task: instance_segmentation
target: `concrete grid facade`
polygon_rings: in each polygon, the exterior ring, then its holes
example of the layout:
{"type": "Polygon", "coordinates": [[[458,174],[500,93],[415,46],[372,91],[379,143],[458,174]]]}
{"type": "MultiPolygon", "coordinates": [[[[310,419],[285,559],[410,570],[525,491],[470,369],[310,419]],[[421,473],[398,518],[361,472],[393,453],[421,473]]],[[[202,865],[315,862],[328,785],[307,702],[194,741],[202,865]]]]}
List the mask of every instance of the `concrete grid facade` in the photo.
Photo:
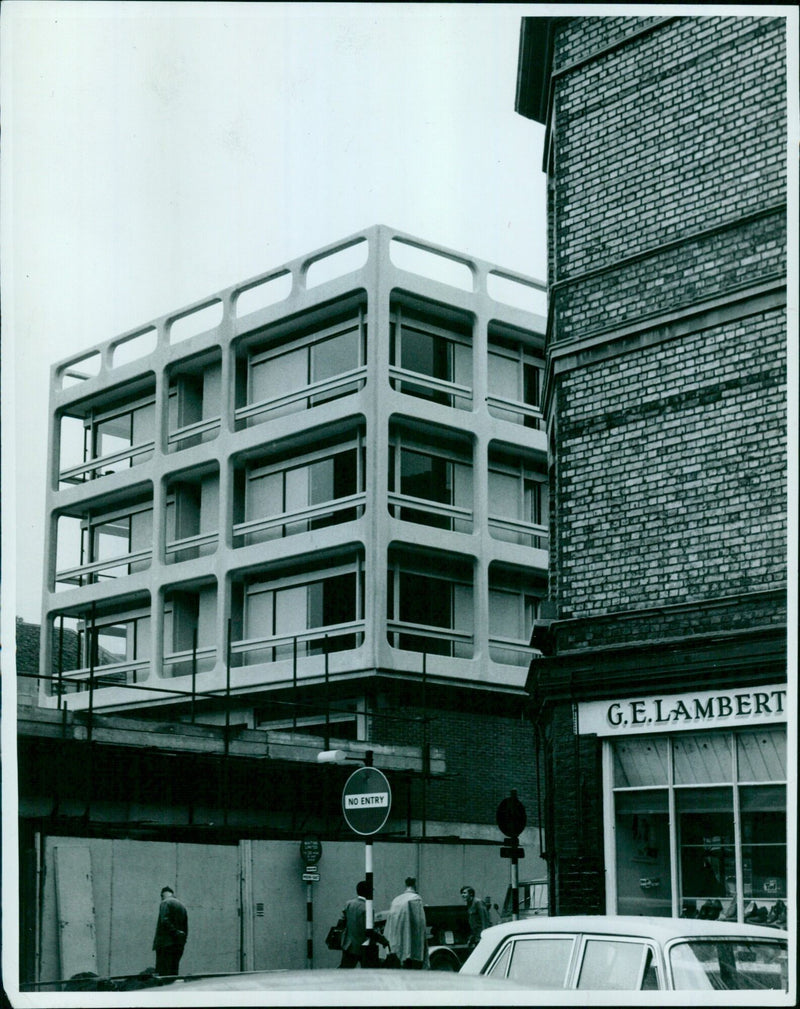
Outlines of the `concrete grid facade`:
{"type": "Polygon", "coordinates": [[[544,166],[548,174],[550,242],[545,410],[550,441],[551,501],[550,597],[558,616],[539,630],[548,658],[532,660],[529,684],[546,746],[547,844],[553,913],[587,911],[688,915],[721,899],[724,916],[786,922],[786,594],[786,190],[785,19],[778,17],[524,18],[517,109],[547,125],[544,166]],[[697,860],[716,873],[716,890],[690,881],[697,860]],[[694,792],[681,774],[683,749],[696,750],[694,792]],[[638,856],[642,822],[659,840],[638,856]],[[668,725],[649,713],[664,710],[676,712],[668,725]],[[741,693],[739,714],[727,718],[728,705],[741,693]],[[704,850],[701,837],[717,837],[717,851],[704,850]],[[649,728],[630,730],[645,710],[649,728]],[[656,772],[642,748],[664,761],[656,772]]]}
{"type": "MultiPolygon", "coordinates": [[[[330,741],[441,746],[451,738],[469,762],[492,751],[472,818],[491,823],[496,802],[515,784],[514,757],[532,781],[532,735],[521,719],[531,626],[546,592],[548,534],[546,448],[540,404],[544,330],[542,284],[379,226],[247,281],[53,366],[42,655],[41,706],[187,721],[190,702],[202,722],[298,733],[330,741]],[[463,717],[482,716],[483,730],[459,728],[463,717]]],[[[469,788],[450,794],[441,781],[430,786],[428,817],[462,821],[469,788]]]]}

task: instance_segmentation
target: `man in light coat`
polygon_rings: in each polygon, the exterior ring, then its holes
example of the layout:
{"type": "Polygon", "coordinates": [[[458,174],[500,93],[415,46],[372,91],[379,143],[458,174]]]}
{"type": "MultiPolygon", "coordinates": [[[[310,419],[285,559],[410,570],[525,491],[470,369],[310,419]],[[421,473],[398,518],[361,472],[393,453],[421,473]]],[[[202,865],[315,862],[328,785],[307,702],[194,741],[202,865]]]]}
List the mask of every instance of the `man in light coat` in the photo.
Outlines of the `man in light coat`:
{"type": "Polygon", "coordinates": [[[405,881],[406,890],[394,898],[388,913],[384,933],[392,953],[396,955],[402,968],[409,969],[429,969],[430,965],[428,954],[427,935],[427,927],[423,902],[416,890],[416,878],[408,877],[405,881]]]}

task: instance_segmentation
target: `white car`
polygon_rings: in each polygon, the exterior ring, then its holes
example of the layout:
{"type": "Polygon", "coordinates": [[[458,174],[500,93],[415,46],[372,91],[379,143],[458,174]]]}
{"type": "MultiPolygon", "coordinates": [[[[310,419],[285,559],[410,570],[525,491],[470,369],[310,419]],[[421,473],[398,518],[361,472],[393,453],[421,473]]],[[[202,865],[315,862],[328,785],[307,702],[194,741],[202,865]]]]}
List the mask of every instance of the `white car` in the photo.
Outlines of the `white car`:
{"type": "Polygon", "coordinates": [[[766,927],[693,919],[585,915],[526,919],[485,929],[479,942],[459,973],[509,979],[531,990],[677,990],[788,989],[787,933],[766,927]]]}

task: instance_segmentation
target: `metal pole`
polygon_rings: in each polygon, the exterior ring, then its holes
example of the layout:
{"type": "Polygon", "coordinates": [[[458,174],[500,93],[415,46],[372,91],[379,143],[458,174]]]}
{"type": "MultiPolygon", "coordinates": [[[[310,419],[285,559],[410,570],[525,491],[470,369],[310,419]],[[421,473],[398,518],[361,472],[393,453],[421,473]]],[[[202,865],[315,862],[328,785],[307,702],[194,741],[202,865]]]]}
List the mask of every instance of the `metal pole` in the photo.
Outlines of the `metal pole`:
{"type": "MultiPolygon", "coordinates": [[[[518,860],[516,855],[512,855],[511,862],[512,907],[512,919],[515,921],[519,920],[519,901],[518,878],[518,860]]],[[[519,841],[518,837],[513,837],[512,840],[515,849],[518,845],[519,841]]]]}
{"type": "Polygon", "coordinates": [[[197,660],[197,655],[198,633],[197,626],[193,631],[193,644],[192,667],[191,705],[191,723],[195,724],[195,710],[196,688],[197,660]]]}
{"type": "Polygon", "coordinates": [[[307,939],[307,969],[313,969],[313,882],[307,882],[307,890],[306,913],[307,927],[306,931],[307,939]]]}
{"type": "Polygon", "coordinates": [[[426,685],[427,652],[423,651],[422,658],[422,697],[423,719],[422,770],[422,826],[421,835],[425,839],[427,826],[427,788],[429,768],[429,758],[427,724],[426,685]]]}
{"type": "Polygon", "coordinates": [[[60,617],[59,628],[59,646],[58,669],[58,708],[62,708],[63,686],[63,649],[64,627],[64,617],[62,613],[60,617]]]}
{"type": "MultiPolygon", "coordinates": [[[[362,949],[362,966],[370,966],[375,945],[374,932],[374,899],[373,849],[371,838],[366,838],[365,843],[365,872],[366,894],[366,936],[364,945],[362,949]]],[[[364,766],[369,767],[373,766],[373,750],[365,750],[364,766]]]]}
{"type": "Polygon", "coordinates": [[[293,639],[293,692],[292,696],[293,704],[293,732],[296,733],[297,729],[297,692],[298,688],[297,675],[297,636],[295,635],[293,639]]]}
{"type": "Polygon", "coordinates": [[[330,695],[329,666],[328,643],[328,635],[326,634],[324,638],[324,668],[325,690],[325,750],[330,750],[330,695]]]}
{"type": "Polygon", "coordinates": [[[89,649],[89,702],[88,709],[87,742],[92,743],[93,723],[94,677],[96,652],[97,650],[95,620],[95,605],[93,602],[92,606],[90,622],[89,649]]]}

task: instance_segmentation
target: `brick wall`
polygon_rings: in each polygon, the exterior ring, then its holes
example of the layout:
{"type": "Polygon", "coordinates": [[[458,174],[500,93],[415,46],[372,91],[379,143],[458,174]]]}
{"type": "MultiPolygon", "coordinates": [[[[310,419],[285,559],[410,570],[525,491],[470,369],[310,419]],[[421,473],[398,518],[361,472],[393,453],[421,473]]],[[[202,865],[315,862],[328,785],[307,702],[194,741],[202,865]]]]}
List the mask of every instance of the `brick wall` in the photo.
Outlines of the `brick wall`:
{"type": "MultiPolygon", "coordinates": [[[[557,179],[557,280],[573,276],[768,207],[785,199],[785,52],[784,19],[749,17],[679,18],[563,76],[555,90],[555,175],[557,179]]],[[[653,19],[570,18],[557,35],[557,64],[564,62],[562,54],[588,56],[617,28],[623,35],[653,19]]]]}
{"type": "Polygon", "coordinates": [[[776,311],[741,320],[734,326],[719,326],[570,372],[563,381],[559,398],[557,455],[561,479],[558,595],[563,615],[581,616],[638,607],[670,604],[767,589],[785,580],[785,515],[786,471],[784,313],[776,311]]]}
{"type": "MultiPolygon", "coordinates": [[[[498,804],[514,788],[526,809],[529,826],[537,821],[537,808],[534,730],[527,717],[472,710],[466,706],[460,711],[454,704],[454,711],[443,707],[428,707],[430,745],[445,748],[447,775],[444,779],[432,779],[428,782],[426,801],[428,819],[458,822],[468,821],[494,824],[498,804]]],[[[373,718],[372,741],[391,744],[422,745],[422,722],[411,719],[423,717],[423,708],[402,703],[403,720],[373,718]]],[[[421,790],[415,783],[413,794],[414,816],[420,816],[421,790]]],[[[399,701],[384,697],[382,707],[391,713],[397,713],[399,701]]]]}

